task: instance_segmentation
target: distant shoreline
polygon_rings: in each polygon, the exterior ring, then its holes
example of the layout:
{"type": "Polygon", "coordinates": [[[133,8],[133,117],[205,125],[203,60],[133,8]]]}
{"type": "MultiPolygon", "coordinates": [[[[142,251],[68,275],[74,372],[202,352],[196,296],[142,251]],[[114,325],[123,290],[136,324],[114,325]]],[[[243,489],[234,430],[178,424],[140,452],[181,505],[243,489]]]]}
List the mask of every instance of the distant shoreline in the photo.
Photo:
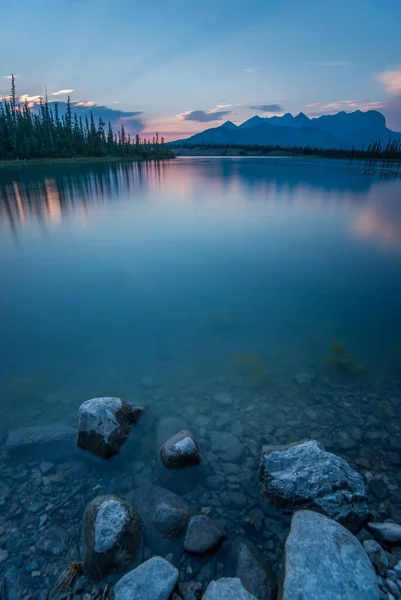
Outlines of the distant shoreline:
{"type": "Polygon", "coordinates": [[[3,168],[21,168],[33,166],[55,165],[94,164],[126,162],[151,162],[169,160],[173,159],[174,157],[143,158],[141,157],[126,157],[111,156],[107,157],[81,157],[59,158],[36,158],[25,160],[0,160],[0,170],[3,168]]]}
{"type": "Polygon", "coordinates": [[[322,158],[342,160],[348,160],[382,162],[401,163],[401,158],[391,158],[351,155],[351,153],[343,155],[319,153],[320,152],[301,152],[286,150],[269,150],[267,151],[262,148],[260,150],[252,149],[244,151],[244,148],[218,147],[206,147],[199,146],[195,147],[173,147],[173,151],[176,157],[202,157],[206,156],[215,157],[272,157],[317,158],[322,158]]]}

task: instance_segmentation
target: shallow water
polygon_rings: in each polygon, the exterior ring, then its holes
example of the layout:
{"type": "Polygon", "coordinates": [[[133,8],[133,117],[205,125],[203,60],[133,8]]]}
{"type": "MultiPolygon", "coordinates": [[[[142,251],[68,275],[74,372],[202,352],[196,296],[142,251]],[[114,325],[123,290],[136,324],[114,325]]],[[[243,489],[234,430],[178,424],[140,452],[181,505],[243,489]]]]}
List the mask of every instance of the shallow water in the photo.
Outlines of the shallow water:
{"type": "MultiPolygon", "coordinates": [[[[400,418],[401,342],[401,179],[366,175],[363,163],[303,158],[181,158],[165,163],[28,167],[0,172],[0,254],[2,359],[0,365],[1,434],[23,425],[42,425],[58,422],[74,425],[79,404],[90,397],[111,395],[149,406],[154,419],[134,445],[109,466],[89,463],[94,483],[81,502],[94,495],[93,487],[128,494],[130,486],[147,480],[175,487],[164,478],[155,460],[157,420],[167,416],[180,416],[195,433],[205,458],[196,493],[184,489],[193,507],[205,506],[216,519],[229,517],[225,527],[241,533],[246,512],[258,503],[256,482],[230,481],[232,492],[240,489],[250,496],[247,505],[226,510],[217,490],[207,490],[207,476],[220,470],[210,449],[210,436],[221,413],[229,415],[224,430],[233,431],[245,450],[239,462],[246,473],[256,473],[260,445],[314,437],[364,470],[367,478],[384,478],[386,515],[398,510],[395,453],[401,450],[400,418]],[[230,404],[222,405],[214,396],[219,393],[229,394],[230,404]],[[120,478],[112,480],[118,465],[120,478]]],[[[279,563],[282,540],[270,548],[262,531],[247,532],[274,564],[279,563]]],[[[62,479],[52,482],[54,497],[65,494],[71,483],[62,479]]],[[[44,590],[52,577],[36,576],[44,590]]],[[[74,517],[78,526],[82,515],[78,510],[74,517]]]]}

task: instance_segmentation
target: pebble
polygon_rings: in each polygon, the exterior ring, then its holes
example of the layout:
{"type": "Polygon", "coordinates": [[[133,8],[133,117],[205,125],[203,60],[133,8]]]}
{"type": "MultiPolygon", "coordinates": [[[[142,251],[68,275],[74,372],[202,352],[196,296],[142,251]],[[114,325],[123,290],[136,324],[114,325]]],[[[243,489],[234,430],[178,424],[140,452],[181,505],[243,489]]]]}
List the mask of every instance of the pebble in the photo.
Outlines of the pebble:
{"type": "Polygon", "coordinates": [[[0,563],[2,563],[6,561],[8,559],[9,555],[8,551],[6,550],[0,550],[0,563]]]}

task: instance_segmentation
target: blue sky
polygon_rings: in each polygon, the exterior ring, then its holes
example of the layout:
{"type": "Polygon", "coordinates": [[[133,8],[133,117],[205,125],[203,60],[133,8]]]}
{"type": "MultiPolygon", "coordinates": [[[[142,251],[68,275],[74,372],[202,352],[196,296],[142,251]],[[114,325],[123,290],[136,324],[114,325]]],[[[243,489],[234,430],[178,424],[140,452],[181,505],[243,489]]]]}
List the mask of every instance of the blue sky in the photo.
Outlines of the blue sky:
{"type": "Polygon", "coordinates": [[[9,82],[5,77],[12,72],[17,74],[18,92],[32,98],[42,94],[46,83],[51,100],[66,100],[66,94],[52,95],[63,90],[69,90],[73,101],[90,102],[117,110],[143,113],[134,125],[151,135],[157,130],[170,139],[191,134],[229,119],[239,123],[255,114],[266,115],[303,111],[310,115],[347,110],[377,108],[387,116],[389,126],[401,130],[401,0],[281,0],[277,3],[266,0],[155,0],[148,2],[129,0],[21,0],[17,3],[3,3],[0,36],[0,95],[7,95],[9,82]],[[271,113],[251,107],[275,108],[271,113]]]}

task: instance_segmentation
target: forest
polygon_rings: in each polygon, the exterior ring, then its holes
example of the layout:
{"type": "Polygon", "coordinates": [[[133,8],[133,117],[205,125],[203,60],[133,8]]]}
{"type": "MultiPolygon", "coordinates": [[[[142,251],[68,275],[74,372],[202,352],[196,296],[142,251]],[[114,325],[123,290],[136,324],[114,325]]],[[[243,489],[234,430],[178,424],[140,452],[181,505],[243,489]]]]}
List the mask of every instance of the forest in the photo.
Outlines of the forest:
{"type": "Polygon", "coordinates": [[[321,156],[327,158],[333,158],[385,160],[401,160],[401,141],[394,140],[390,140],[384,145],[380,140],[373,143],[365,148],[338,149],[330,148],[325,149],[306,146],[245,145],[198,144],[182,143],[180,145],[174,144],[175,149],[183,148],[191,150],[198,150],[202,152],[209,150],[217,150],[223,155],[227,154],[228,150],[239,150],[239,156],[245,156],[249,153],[256,153],[261,156],[276,153],[287,153],[295,155],[321,156]]]}
{"type": "Polygon", "coordinates": [[[23,106],[18,102],[16,94],[15,77],[11,75],[11,92],[9,98],[0,102],[0,160],[21,160],[55,158],[102,157],[115,157],[139,159],[165,159],[173,157],[173,153],[156,132],[154,139],[140,139],[139,135],[133,137],[125,131],[124,125],[115,133],[112,128],[111,123],[107,124],[100,118],[96,124],[92,113],[84,119],[72,111],[70,97],[68,97],[65,114],[60,114],[57,102],[49,103],[47,99],[40,99],[37,109],[33,110],[25,99],[23,106]]]}

